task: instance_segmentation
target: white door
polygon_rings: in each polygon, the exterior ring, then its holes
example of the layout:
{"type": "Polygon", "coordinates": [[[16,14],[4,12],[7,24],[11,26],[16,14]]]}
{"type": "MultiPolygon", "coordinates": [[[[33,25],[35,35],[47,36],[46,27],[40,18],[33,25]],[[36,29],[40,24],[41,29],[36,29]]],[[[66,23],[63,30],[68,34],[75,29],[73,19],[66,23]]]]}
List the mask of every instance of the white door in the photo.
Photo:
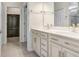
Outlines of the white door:
{"type": "Polygon", "coordinates": [[[61,57],[61,47],[58,45],[52,42],[50,42],[49,49],[49,56],[52,57],[61,57]]]}
{"type": "Polygon", "coordinates": [[[33,49],[40,57],[40,36],[36,35],[37,34],[32,34],[32,38],[33,44],[33,49]]]}
{"type": "Polygon", "coordinates": [[[79,53],[75,52],[71,50],[67,49],[64,48],[63,51],[64,49],[63,56],[66,57],[79,57],[79,53]]]}

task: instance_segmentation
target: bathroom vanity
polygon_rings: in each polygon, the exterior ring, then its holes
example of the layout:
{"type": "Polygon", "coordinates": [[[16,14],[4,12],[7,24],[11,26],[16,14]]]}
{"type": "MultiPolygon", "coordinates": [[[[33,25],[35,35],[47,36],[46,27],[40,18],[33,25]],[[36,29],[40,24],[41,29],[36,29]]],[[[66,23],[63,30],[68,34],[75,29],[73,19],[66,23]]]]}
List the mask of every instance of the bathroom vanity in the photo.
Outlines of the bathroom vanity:
{"type": "Polygon", "coordinates": [[[41,29],[32,28],[31,32],[32,30],[32,41],[33,49],[39,56],[44,57],[79,57],[79,33],[69,32],[65,32],[53,30],[49,30],[41,29]]]}

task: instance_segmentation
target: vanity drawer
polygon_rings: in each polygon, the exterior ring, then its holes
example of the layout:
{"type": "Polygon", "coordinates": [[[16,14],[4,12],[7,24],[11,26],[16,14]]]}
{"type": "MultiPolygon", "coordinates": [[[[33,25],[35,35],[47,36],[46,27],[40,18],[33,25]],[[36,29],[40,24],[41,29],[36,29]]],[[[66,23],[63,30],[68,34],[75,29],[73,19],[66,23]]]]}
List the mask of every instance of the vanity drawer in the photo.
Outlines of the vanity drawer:
{"type": "Polygon", "coordinates": [[[49,41],[52,41],[62,45],[64,44],[64,39],[61,37],[54,35],[50,34],[48,35],[49,41]]]}
{"type": "Polygon", "coordinates": [[[41,32],[41,38],[47,38],[47,33],[41,32]]]}
{"type": "Polygon", "coordinates": [[[68,40],[64,40],[64,46],[65,46],[70,49],[74,51],[79,53],[79,43],[72,41],[68,40]]]}
{"type": "Polygon", "coordinates": [[[47,52],[43,49],[41,49],[41,57],[47,57],[47,52]]]}

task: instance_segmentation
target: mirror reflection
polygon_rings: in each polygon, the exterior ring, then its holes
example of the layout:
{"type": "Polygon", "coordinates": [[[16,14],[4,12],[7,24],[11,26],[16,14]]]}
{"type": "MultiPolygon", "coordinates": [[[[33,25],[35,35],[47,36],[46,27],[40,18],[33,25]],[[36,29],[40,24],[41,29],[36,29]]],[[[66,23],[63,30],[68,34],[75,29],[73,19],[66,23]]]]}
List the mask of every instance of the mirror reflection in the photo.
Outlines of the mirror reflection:
{"type": "Polygon", "coordinates": [[[79,3],[77,2],[64,2],[66,3],[62,2],[57,2],[55,3],[54,4],[54,12],[55,10],[54,17],[54,26],[65,27],[73,27],[71,26],[79,27],[79,3]]]}

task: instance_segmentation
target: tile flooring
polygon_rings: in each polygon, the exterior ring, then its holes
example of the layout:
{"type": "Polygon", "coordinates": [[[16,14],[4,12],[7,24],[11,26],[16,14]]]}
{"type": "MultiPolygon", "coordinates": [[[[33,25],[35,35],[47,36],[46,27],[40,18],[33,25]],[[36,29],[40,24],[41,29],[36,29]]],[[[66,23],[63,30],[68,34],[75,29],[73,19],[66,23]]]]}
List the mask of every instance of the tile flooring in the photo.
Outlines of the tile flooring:
{"type": "Polygon", "coordinates": [[[15,37],[13,38],[8,38],[8,43],[7,44],[2,46],[1,55],[3,57],[38,57],[36,53],[34,52],[29,52],[27,51],[27,47],[25,46],[27,46],[26,42],[24,43],[22,43],[18,42],[18,39],[20,38],[15,37]]]}

